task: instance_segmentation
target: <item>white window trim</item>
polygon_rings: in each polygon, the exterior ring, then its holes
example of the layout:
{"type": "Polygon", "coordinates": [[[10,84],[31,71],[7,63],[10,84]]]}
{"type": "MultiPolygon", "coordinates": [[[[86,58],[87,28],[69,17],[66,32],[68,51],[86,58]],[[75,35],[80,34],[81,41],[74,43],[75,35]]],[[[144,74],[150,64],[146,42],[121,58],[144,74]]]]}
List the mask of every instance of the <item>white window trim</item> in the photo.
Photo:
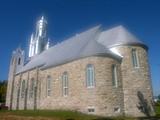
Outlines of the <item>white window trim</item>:
{"type": "MultiPolygon", "coordinates": [[[[112,68],[113,69],[112,72],[114,73],[112,73],[114,76],[115,77],[111,79],[114,80],[115,84],[115,85],[112,86],[116,88],[118,87],[118,74],[117,65],[115,63],[112,68]]],[[[113,77],[113,76],[112,75],[112,77],[113,77]]],[[[112,80],[112,82],[113,82],[113,81],[112,80]]]]}
{"type": "Polygon", "coordinates": [[[87,113],[89,114],[93,114],[97,111],[96,110],[94,106],[88,106],[87,109],[87,113]],[[95,111],[93,112],[89,112],[89,109],[93,109],[95,111]]]}
{"type": "Polygon", "coordinates": [[[94,64],[89,64],[88,64],[86,68],[86,84],[87,88],[91,89],[89,88],[95,88],[95,69],[93,65],[94,64]],[[91,72],[93,72],[93,76],[91,77],[93,77],[92,81],[88,80],[88,75],[92,75],[91,72]],[[90,69],[89,67],[91,65],[90,69]],[[91,70],[91,68],[92,68],[92,69],[91,70]]]}
{"type": "Polygon", "coordinates": [[[67,82],[69,82],[68,77],[68,73],[66,72],[65,71],[62,75],[62,91],[63,97],[67,97],[69,93],[69,86],[68,88],[69,83],[67,82]],[[66,86],[65,84],[66,81],[66,86]]]}
{"type": "Polygon", "coordinates": [[[131,52],[132,56],[132,64],[135,69],[141,68],[140,67],[138,54],[137,52],[138,52],[136,48],[132,48],[131,52]],[[135,51],[135,55],[137,64],[137,66],[134,65],[133,55],[133,51],[135,51]]]}

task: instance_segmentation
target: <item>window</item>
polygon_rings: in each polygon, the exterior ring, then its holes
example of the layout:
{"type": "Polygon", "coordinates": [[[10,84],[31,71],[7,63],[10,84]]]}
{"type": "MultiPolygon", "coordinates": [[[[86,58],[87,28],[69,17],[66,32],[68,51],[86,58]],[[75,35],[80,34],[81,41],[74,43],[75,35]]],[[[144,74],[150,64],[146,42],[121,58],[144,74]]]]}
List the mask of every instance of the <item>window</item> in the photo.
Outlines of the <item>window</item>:
{"type": "Polygon", "coordinates": [[[118,87],[118,80],[117,71],[117,67],[114,63],[114,65],[112,65],[112,84],[114,87],[118,87]]]}
{"type": "Polygon", "coordinates": [[[63,92],[63,96],[67,96],[68,94],[68,73],[66,72],[64,72],[62,76],[62,86],[63,92]]]}
{"type": "Polygon", "coordinates": [[[136,49],[132,49],[132,59],[133,67],[137,68],[138,66],[139,68],[139,64],[138,57],[136,49]]]}
{"type": "Polygon", "coordinates": [[[120,107],[114,107],[114,112],[116,113],[120,113],[120,107]]]}
{"type": "Polygon", "coordinates": [[[95,108],[93,107],[88,107],[88,113],[94,113],[95,112],[95,108]]]}
{"type": "Polygon", "coordinates": [[[23,80],[22,83],[21,96],[21,98],[24,98],[25,92],[25,80],[23,80]]]}
{"type": "Polygon", "coordinates": [[[47,96],[51,96],[51,77],[49,75],[47,78],[47,96]]]}
{"type": "Polygon", "coordinates": [[[21,63],[21,58],[19,58],[18,61],[18,65],[22,64],[21,63]]]}
{"type": "Polygon", "coordinates": [[[30,87],[30,98],[32,98],[34,94],[35,81],[33,77],[31,80],[30,87]]]}
{"type": "Polygon", "coordinates": [[[95,85],[95,81],[94,70],[94,66],[92,64],[88,64],[86,70],[86,83],[88,88],[96,86],[95,85]]]}

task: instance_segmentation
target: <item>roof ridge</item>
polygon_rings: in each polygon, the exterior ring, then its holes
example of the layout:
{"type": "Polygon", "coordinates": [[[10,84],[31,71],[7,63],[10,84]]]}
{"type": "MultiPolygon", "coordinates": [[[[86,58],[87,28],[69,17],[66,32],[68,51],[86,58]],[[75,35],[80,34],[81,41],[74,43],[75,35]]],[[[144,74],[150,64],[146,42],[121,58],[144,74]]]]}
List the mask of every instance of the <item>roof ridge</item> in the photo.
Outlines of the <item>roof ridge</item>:
{"type": "Polygon", "coordinates": [[[69,41],[73,39],[76,40],[74,38],[82,36],[83,34],[91,31],[92,30],[98,30],[101,26],[102,25],[97,25],[97,26],[90,28],[82,32],[78,33],[77,32],[74,36],[68,37],[70,38],[65,39],[59,43],[58,43],[51,47],[52,48],[58,45],[65,44],[67,42],[71,42],[69,41]]]}

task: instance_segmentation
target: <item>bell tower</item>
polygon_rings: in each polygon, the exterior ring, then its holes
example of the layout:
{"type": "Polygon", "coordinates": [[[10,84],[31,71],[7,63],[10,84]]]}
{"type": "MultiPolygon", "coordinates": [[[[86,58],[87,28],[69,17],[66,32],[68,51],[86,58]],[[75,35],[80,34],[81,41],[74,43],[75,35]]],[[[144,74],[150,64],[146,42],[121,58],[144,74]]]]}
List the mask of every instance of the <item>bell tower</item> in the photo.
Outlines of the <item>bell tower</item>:
{"type": "MultiPolygon", "coordinates": [[[[44,17],[43,15],[40,19],[40,20],[37,21],[36,26],[36,30],[35,34],[32,34],[31,36],[29,48],[29,57],[32,57],[38,54],[39,54],[45,50],[46,50],[46,45],[47,46],[49,46],[48,43],[49,43],[48,39],[47,28],[47,22],[45,18],[44,17]]],[[[50,47],[47,47],[48,48],[50,47]]]]}
{"type": "Polygon", "coordinates": [[[10,63],[9,73],[8,78],[7,93],[6,98],[6,106],[8,106],[10,110],[11,108],[12,110],[13,105],[12,107],[13,100],[13,96],[14,86],[15,77],[14,77],[17,72],[24,66],[24,62],[25,56],[24,52],[21,48],[17,48],[14,52],[13,50],[12,57],[10,63]]]}

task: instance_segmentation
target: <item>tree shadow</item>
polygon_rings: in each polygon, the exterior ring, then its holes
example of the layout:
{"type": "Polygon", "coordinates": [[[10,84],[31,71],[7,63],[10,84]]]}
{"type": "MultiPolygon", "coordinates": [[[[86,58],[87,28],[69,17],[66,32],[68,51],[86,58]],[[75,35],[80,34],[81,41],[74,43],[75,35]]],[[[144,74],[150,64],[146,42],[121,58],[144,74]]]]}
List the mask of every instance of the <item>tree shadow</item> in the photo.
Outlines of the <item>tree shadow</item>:
{"type": "Polygon", "coordinates": [[[151,108],[149,104],[148,103],[147,99],[145,99],[143,93],[139,91],[138,90],[137,95],[139,100],[139,104],[137,105],[138,109],[148,117],[152,116],[151,115],[151,108]]]}

